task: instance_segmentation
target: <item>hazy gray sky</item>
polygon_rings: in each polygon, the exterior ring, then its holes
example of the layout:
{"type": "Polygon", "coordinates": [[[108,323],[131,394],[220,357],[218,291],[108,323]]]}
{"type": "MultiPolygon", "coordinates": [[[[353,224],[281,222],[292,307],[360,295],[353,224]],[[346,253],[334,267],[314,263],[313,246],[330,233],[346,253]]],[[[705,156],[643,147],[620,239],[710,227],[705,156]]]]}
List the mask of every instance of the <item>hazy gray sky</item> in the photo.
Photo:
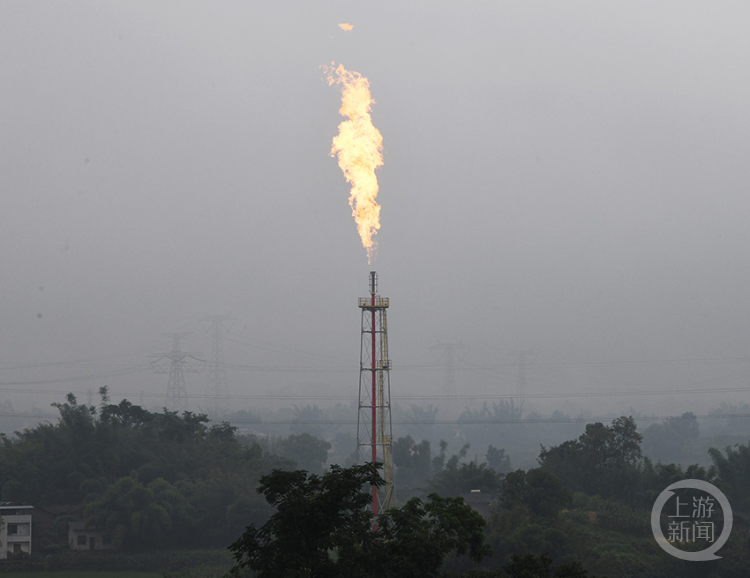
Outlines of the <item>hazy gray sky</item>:
{"type": "MultiPolygon", "coordinates": [[[[0,399],[12,389],[80,390],[109,383],[116,392],[164,395],[166,376],[141,373],[84,382],[40,382],[146,365],[150,353],[170,348],[161,332],[193,331],[184,348],[211,351],[197,319],[230,313],[237,319],[226,353],[228,364],[265,367],[264,372],[235,368],[230,378],[233,395],[279,388],[313,393],[328,384],[356,395],[360,321],[356,298],[367,294],[368,263],[348,207],[348,186],[329,150],[339,122],[340,92],[326,83],[320,67],[335,61],[370,78],[374,123],[383,135],[385,164],[378,172],[382,213],[376,260],[382,295],[392,298],[389,316],[393,393],[440,391],[443,381],[429,348],[439,340],[471,346],[464,363],[482,367],[457,372],[462,391],[514,393],[516,375],[510,349],[536,349],[535,365],[528,370],[529,392],[744,387],[750,378],[750,362],[730,360],[750,353],[750,269],[747,265],[750,152],[750,4],[740,1],[520,2],[23,1],[4,0],[0,5],[0,114],[2,178],[0,248],[0,399]],[[283,366],[332,366],[333,372],[281,371],[283,366]]],[[[206,375],[188,377],[193,392],[205,392],[206,375]]]]}

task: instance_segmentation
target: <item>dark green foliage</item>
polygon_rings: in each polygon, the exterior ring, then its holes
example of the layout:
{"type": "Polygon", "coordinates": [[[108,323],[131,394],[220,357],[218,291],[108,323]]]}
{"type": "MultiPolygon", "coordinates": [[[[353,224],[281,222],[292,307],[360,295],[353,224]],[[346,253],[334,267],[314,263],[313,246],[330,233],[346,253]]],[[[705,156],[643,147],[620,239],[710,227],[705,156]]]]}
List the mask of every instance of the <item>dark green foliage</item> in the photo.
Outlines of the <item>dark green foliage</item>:
{"type": "Polygon", "coordinates": [[[99,573],[110,578],[125,578],[131,573],[142,572],[154,573],[148,575],[193,578],[201,578],[205,576],[192,571],[196,569],[206,569],[206,577],[217,578],[233,566],[230,553],[223,547],[222,549],[156,550],[135,553],[119,551],[84,552],[64,551],[48,556],[33,556],[22,561],[4,560],[0,569],[0,576],[13,575],[31,576],[58,577],[88,577],[95,578],[99,573]]]}
{"type": "Polygon", "coordinates": [[[81,405],[71,393],[63,403],[53,404],[61,414],[58,423],[40,425],[0,440],[0,489],[4,499],[22,501],[37,505],[81,505],[86,524],[109,529],[118,545],[133,549],[153,548],[176,545],[226,546],[249,522],[262,522],[270,513],[268,506],[254,491],[254,485],[261,476],[275,468],[293,465],[282,458],[263,454],[258,446],[242,446],[235,440],[235,428],[226,422],[210,426],[204,414],[168,412],[152,413],[125,400],[117,404],[109,403],[106,387],[101,389],[102,402],[99,407],[81,405]]]}
{"type": "Polygon", "coordinates": [[[582,575],[583,567],[562,565],[573,559],[579,559],[589,571],[613,577],[635,577],[664,578],[676,576],[740,577],[746,570],[750,551],[744,520],[738,516],[730,539],[720,552],[721,560],[703,563],[690,563],[665,555],[654,539],[650,525],[651,508],[658,494],[674,482],[689,478],[710,481],[725,489],[736,513],[747,506],[748,490],[743,482],[750,474],[750,448],[740,445],[726,449],[726,454],[712,449],[715,466],[708,469],[694,464],[686,468],[673,464],[655,464],[648,459],[639,459],[637,432],[627,418],[620,418],[610,427],[591,423],[580,438],[542,452],[540,459],[543,467],[537,470],[517,471],[506,475],[500,506],[489,519],[486,538],[495,552],[492,563],[495,568],[505,565],[495,576],[555,576],[556,571],[582,575]],[[562,502],[555,508],[539,508],[547,495],[555,495],[553,490],[540,491],[535,497],[529,487],[540,483],[528,480],[536,472],[557,471],[567,476],[566,485],[583,489],[570,505],[562,502]],[[542,553],[549,555],[548,565],[540,558],[529,557],[542,553]]]}
{"type": "Polygon", "coordinates": [[[365,509],[371,498],[369,492],[361,490],[364,484],[382,485],[383,481],[372,466],[365,465],[344,469],[334,465],[327,474],[319,476],[299,470],[291,472],[276,470],[262,478],[258,490],[276,510],[268,522],[258,529],[253,525],[248,526],[240,538],[229,547],[237,561],[234,574],[247,567],[257,572],[258,578],[309,576],[339,576],[340,559],[349,560],[356,557],[358,545],[370,539],[371,516],[365,509]],[[328,552],[336,552],[335,560],[328,552]]]}
{"type": "Polygon", "coordinates": [[[493,514],[489,519],[486,532],[488,542],[494,553],[493,565],[498,566],[507,562],[512,554],[532,554],[547,553],[555,559],[559,559],[565,556],[570,550],[572,546],[565,522],[552,518],[531,517],[524,506],[516,506],[511,509],[501,509],[493,514]]]}
{"type": "Polygon", "coordinates": [[[484,520],[461,500],[431,495],[426,503],[414,497],[404,507],[390,510],[380,516],[375,530],[371,513],[365,509],[371,500],[370,487],[383,485],[383,481],[373,466],[368,464],[346,468],[334,466],[322,477],[302,471],[292,472],[275,471],[261,479],[259,490],[276,510],[268,522],[258,529],[252,524],[230,548],[238,562],[232,573],[237,575],[246,568],[255,571],[257,578],[296,577],[319,578],[366,578],[380,576],[423,578],[434,577],[451,551],[479,560],[488,552],[483,540],[484,520]]]}
{"type": "Polygon", "coordinates": [[[536,555],[532,554],[514,554],[508,562],[499,569],[495,570],[472,570],[462,573],[460,578],[598,578],[588,573],[579,562],[565,563],[560,564],[553,568],[553,560],[545,554],[536,555]]]}
{"type": "Polygon", "coordinates": [[[567,441],[555,447],[541,449],[539,461],[542,468],[554,474],[571,490],[606,496],[616,496],[622,499],[634,498],[638,480],[638,467],[641,456],[640,444],[641,436],[636,430],[637,426],[633,418],[624,416],[614,420],[611,426],[606,426],[599,422],[587,425],[585,431],[577,440],[567,441]]]}
{"type": "Polygon", "coordinates": [[[502,476],[492,464],[508,469],[510,462],[504,450],[490,446],[487,451],[488,463],[468,462],[461,462],[467,455],[470,444],[465,444],[457,453],[446,459],[448,444],[444,441],[440,441],[440,454],[433,459],[429,441],[423,440],[417,444],[411,435],[395,440],[393,447],[393,459],[397,469],[396,476],[398,480],[399,496],[403,498],[418,495],[422,496],[427,493],[426,487],[443,496],[457,496],[476,490],[492,494],[498,491],[501,484],[502,476]]]}
{"type": "Polygon", "coordinates": [[[410,499],[402,508],[393,508],[379,517],[371,563],[374,571],[367,575],[412,578],[428,578],[436,576],[448,555],[453,552],[459,556],[468,555],[472,561],[478,562],[491,553],[484,541],[483,529],[486,520],[465,504],[461,498],[444,498],[436,494],[431,494],[425,503],[417,498],[410,499]]]}
{"type": "Polygon", "coordinates": [[[696,441],[699,436],[699,426],[697,418],[693,413],[689,412],[677,417],[669,417],[661,423],[652,424],[643,433],[643,453],[654,460],[667,462],[671,461],[682,462],[686,456],[686,449],[688,445],[696,441]]]}
{"type": "Polygon", "coordinates": [[[735,446],[725,448],[725,455],[719,450],[713,447],[708,451],[712,459],[722,487],[734,509],[745,512],[750,511],[750,487],[747,482],[750,478],[750,445],[735,444],[735,446]]]}
{"type": "Polygon", "coordinates": [[[318,473],[322,471],[328,456],[328,451],[331,447],[330,443],[324,440],[319,439],[307,433],[302,433],[298,435],[293,434],[282,440],[279,446],[279,453],[283,456],[288,458],[294,461],[298,469],[318,473]]]}
{"type": "Polygon", "coordinates": [[[599,527],[621,533],[627,533],[646,538],[653,538],[650,522],[650,509],[639,509],[613,500],[609,500],[596,496],[588,496],[584,494],[575,494],[572,504],[568,513],[568,517],[578,517],[595,523],[599,527]]]}
{"type": "Polygon", "coordinates": [[[708,481],[715,484],[722,485],[722,481],[716,479],[716,471],[714,467],[708,469],[694,464],[684,469],[680,466],[675,464],[654,464],[646,457],[639,468],[639,474],[637,482],[637,491],[633,499],[628,500],[632,505],[644,508],[650,508],[660,493],[668,486],[678,481],[686,479],[698,479],[708,481]]]}
{"type": "Polygon", "coordinates": [[[220,442],[232,442],[236,441],[235,434],[237,428],[233,426],[228,422],[225,421],[218,424],[211,426],[208,431],[208,438],[220,442]]]}
{"type": "Polygon", "coordinates": [[[425,485],[432,476],[432,455],[429,441],[423,439],[419,444],[410,436],[405,436],[397,439],[393,444],[393,461],[397,469],[397,475],[399,482],[399,495],[411,494],[417,488],[425,485]]]}
{"type": "Polygon", "coordinates": [[[101,408],[100,415],[100,420],[105,423],[117,424],[123,427],[128,428],[137,429],[141,428],[146,424],[154,420],[154,415],[150,412],[138,406],[134,405],[127,400],[123,399],[120,404],[114,405],[105,405],[101,408]]]}
{"type": "Polygon", "coordinates": [[[502,475],[497,472],[484,463],[480,464],[474,461],[466,463],[456,464],[449,460],[449,464],[441,471],[437,473],[429,484],[431,489],[441,495],[448,496],[457,496],[468,493],[474,490],[480,490],[484,493],[494,493],[498,492],[502,483],[502,475]]]}
{"type": "MultiPolygon", "coordinates": [[[[440,446],[440,454],[432,460],[434,475],[427,485],[430,490],[444,496],[461,496],[477,490],[484,494],[494,495],[498,493],[502,483],[502,475],[486,463],[479,463],[475,460],[468,462],[461,462],[467,455],[470,448],[468,443],[464,444],[457,453],[446,460],[448,443],[441,439],[440,446]]],[[[504,454],[504,450],[497,450],[491,446],[490,454],[494,457],[504,454]]]]}
{"type": "MultiPolygon", "coordinates": [[[[510,578],[587,578],[589,575],[584,569],[579,562],[567,563],[561,564],[552,569],[552,559],[548,556],[544,554],[537,556],[530,554],[525,555],[513,555],[508,563],[503,568],[503,576],[510,578]]],[[[593,576],[589,578],[597,578],[593,576]]]]}
{"type": "Polygon", "coordinates": [[[190,529],[194,524],[186,498],[172,485],[160,478],[145,486],[132,477],[123,477],[100,493],[89,495],[84,514],[86,522],[92,526],[108,529],[112,534],[115,546],[120,547],[140,548],[172,546],[177,545],[185,538],[185,531],[190,529]]]}
{"type": "MultiPolygon", "coordinates": [[[[408,436],[396,440],[393,449],[398,495],[404,501],[407,487],[420,496],[380,516],[376,532],[367,509],[371,499],[370,483],[382,483],[369,466],[322,472],[329,443],[303,432],[289,436],[238,436],[230,422],[211,425],[202,413],[151,412],[127,402],[111,403],[104,388],[100,406],[80,405],[73,394],[57,405],[59,421],[0,438],[0,499],[45,504],[80,504],[87,524],[107,528],[125,550],[143,552],[144,560],[156,560],[159,550],[181,546],[224,546],[239,537],[236,563],[250,576],[251,556],[269,546],[268,572],[260,576],[437,577],[464,570],[463,578],[541,577],[580,578],[587,575],[577,560],[589,571],[612,578],[692,576],[735,578],[746,576],[750,551],[743,511],[750,511],[750,445],[736,444],[723,450],[711,449],[712,468],[660,463],[641,457],[640,438],[632,418],[620,417],[608,425],[589,423],[580,437],[540,451],[540,468],[512,471],[505,450],[490,444],[485,463],[472,462],[465,436],[457,435],[458,450],[451,455],[444,440],[434,456],[428,441],[408,436]],[[688,478],[704,479],[718,485],[728,496],[735,511],[735,528],[718,561],[696,565],[671,558],[658,547],[650,531],[650,509],[657,495],[673,482],[688,478]],[[476,488],[500,498],[489,506],[487,523],[455,496],[476,488]],[[470,568],[471,560],[486,554],[485,539],[495,554],[483,560],[484,568],[470,568]],[[276,507],[276,513],[255,490],[262,478],[261,489],[276,507]],[[312,473],[273,471],[293,468],[296,462],[312,473]],[[438,492],[425,498],[426,487],[438,492]]],[[[469,416],[486,421],[465,425],[496,433],[487,443],[507,443],[508,422],[520,414],[520,407],[500,404],[469,416]]],[[[697,440],[697,421],[690,413],[646,429],[652,443],[678,444],[679,439],[697,440]]],[[[50,569],[68,568],[60,553],[65,547],[68,517],[34,543],[54,555],[46,563],[50,569]],[[60,538],[56,551],[49,545],[60,538]]],[[[193,557],[190,563],[164,564],[174,576],[198,576],[215,572],[193,557]]],[[[107,558],[88,552],[80,554],[90,569],[107,567],[120,553],[107,558]]],[[[319,408],[309,406],[297,410],[297,428],[319,408]]],[[[343,432],[340,453],[345,456],[351,444],[343,432]]],[[[121,568],[144,567],[130,558],[121,568]]],[[[231,559],[215,575],[232,565],[231,559]]]]}
{"type": "Polygon", "coordinates": [[[504,480],[501,501],[502,508],[510,509],[517,507],[525,508],[531,515],[546,518],[555,518],[561,509],[572,502],[572,494],[560,481],[555,475],[540,468],[525,471],[519,470],[507,474],[504,480]]]}

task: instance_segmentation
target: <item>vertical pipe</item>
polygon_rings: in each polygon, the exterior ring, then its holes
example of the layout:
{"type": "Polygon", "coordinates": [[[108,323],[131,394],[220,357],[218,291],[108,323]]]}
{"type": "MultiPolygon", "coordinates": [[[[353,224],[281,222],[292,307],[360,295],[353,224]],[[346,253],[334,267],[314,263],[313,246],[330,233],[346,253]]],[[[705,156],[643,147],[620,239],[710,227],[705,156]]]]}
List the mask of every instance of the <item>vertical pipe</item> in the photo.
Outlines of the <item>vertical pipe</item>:
{"type": "MultiPolygon", "coordinates": [[[[371,356],[372,364],[372,461],[374,464],[377,460],[376,415],[376,331],[375,294],[373,285],[372,289],[371,302],[372,307],[371,312],[371,346],[372,352],[371,356]]],[[[373,485],[372,489],[373,503],[373,515],[377,517],[377,486],[373,485]]]]}

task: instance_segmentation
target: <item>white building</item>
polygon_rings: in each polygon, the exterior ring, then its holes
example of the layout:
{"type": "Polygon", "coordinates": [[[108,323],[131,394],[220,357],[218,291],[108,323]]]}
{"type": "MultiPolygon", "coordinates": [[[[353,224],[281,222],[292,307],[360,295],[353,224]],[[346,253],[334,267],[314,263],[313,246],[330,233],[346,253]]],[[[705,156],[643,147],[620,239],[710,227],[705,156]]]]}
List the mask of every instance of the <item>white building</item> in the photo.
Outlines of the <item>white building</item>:
{"type": "Polygon", "coordinates": [[[72,521],[68,523],[68,542],[71,550],[107,550],[114,549],[113,539],[111,533],[99,528],[86,528],[84,522],[80,521],[72,521]]]}
{"type": "Polygon", "coordinates": [[[0,502],[0,559],[9,559],[30,556],[32,541],[32,518],[33,506],[25,505],[17,505],[10,502],[0,502]]]}

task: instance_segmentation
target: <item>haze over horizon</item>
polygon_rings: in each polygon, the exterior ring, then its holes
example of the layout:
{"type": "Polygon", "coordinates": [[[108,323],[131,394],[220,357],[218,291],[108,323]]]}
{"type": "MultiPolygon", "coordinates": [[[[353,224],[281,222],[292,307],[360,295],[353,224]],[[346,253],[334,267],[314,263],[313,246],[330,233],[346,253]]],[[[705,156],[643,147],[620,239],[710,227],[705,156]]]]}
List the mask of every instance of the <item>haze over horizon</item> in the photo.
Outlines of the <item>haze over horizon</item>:
{"type": "MultiPolygon", "coordinates": [[[[0,4],[0,51],[3,205],[0,221],[0,398],[26,410],[29,398],[45,409],[68,392],[109,385],[114,398],[163,400],[167,376],[152,373],[148,355],[169,350],[172,342],[161,333],[190,331],[183,349],[210,354],[211,342],[198,320],[210,314],[236,318],[224,346],[231,395],[239,407],[268,392],[305,396],[289,403],[315,403],[315,394],[356,398],[360,331],[357,298],[367,294],[368,271],[378,271],[381,295],[388,297],[393,400],[443,395],[444,372],[432,346],[463,343],[468,353],[455,367],[458,396],[514,395],[518,389],[517,351],[535,351],[525,373],[530,396],[599,391],[600,396],[531,399],[530,406],[598,411],[626,408],[675,414],[727,400],[742,401],[750,388],[750,271],[742,257],[750,242],[747,152],[750,148],[749,4],[637,1],[615,6],[588,1],[558,3],[352,2],[158,3],[98,0],[60,3],[7,1],[0,4]],[[384,165],[377,170],[382,210],[377,253],[369,266],[347,203],[349,187],[329,151],[340,120],[340,94],[328,85],[320,66],[339,62],[370,80],[373,122],[383,136],[384,165]],[[668,390],[699,390],[703,393],[668,395],[668,390]]],[[[207,375],[187,376],[192,410],[199,409],[207,375]]]]}

